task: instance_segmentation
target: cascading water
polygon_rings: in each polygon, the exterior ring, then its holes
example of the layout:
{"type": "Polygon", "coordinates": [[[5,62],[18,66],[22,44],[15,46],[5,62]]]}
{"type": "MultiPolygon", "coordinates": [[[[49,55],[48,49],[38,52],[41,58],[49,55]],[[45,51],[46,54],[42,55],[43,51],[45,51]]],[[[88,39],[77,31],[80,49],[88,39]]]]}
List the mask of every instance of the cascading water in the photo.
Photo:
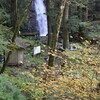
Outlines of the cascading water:
{"type": "Polygon", "coordinates": [[[38,23],[38,25],[40,36],[46,36],[48,34],[47,23],[46,9],[44,2],[44,0],[34,0],[36,1],[32,0],[34,1],[35,10],[36,14],[36,19],[38,23]]]}

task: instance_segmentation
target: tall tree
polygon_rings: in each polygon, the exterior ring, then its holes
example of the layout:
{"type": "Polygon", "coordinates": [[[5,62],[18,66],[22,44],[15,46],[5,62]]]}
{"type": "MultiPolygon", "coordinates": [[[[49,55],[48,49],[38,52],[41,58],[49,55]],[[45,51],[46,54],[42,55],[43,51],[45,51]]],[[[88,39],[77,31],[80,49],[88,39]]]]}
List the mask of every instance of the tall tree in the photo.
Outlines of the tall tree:
{"type": "Polygon", "coordinates": [[[63,26],[63,47],[64,49],[69,48],[69,34],[67,28],[68,30],[67,25],[67,24],[69,13],[69,4],[70,3],[66,2],[63,15],[63,22],[62,20],[63,24],[62,22],[63,26]]]}
{"type": "MultiPolygon", "coordinates": [[[[66,0],[61,0],[61,3],[58,16],[57,17],[56,23],[52,37],[51,46],[51,52],[54,53],[55,53],[57,43],[59,34],[59,32],[61,24],[63,13],[66,2],[66,0]]],[[[49,57],[48,66],[49,66],[53,67],[55,58],[56,57],[52,54],[50,54],[49,57]]]]}
{"type": "Polygon", "coordinates": [[[47,15],[48,27],[48,41],[47,45],[50,46],[51,42],[51,34],[52,36],[51,31],[51,16],[50,18],[51,13],[50,8],[50,4],[51,0],[46,0],[46,5],[47,11],[47,15]]]}

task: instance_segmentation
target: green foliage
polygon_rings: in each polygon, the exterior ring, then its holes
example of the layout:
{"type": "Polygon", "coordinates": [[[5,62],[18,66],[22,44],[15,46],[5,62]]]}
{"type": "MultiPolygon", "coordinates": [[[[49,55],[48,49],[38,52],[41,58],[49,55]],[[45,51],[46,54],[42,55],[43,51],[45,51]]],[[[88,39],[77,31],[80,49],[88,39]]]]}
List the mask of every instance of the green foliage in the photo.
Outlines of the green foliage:
{"type": "Polygon", "coordinates": [[[95,39],[94,40],[99,38],[100,36],[100,23],[91,23],[91,24],[87,26],[88,32],[88,33],[87,37],[91,39],[95,39]]]}
{"type": "Polygon", "coordinates": [[[7,49],[8,41],[6,40],[5,33],[6,33],[7,27],[6,27],[2,25],[0,25],[0,54],[2,54],[3,50],[7,50],[5,51],[9,50],[7,49]]]}
{"type": "Polygon", "coordinates": [[[24,95],[23,97],[23,95],[19,89],[13,84],[12,83],[9,76],[8,76],[4,74],[0,75],[0,100],[26,100],[25,97],[24,95]]]}
{"type": "Polygon", "coordinates": [[[0,9],[0,23],[4,24],[5,23],[8,21],[9,17],[10,16],[6,13],[4,9],[0,9]]]}
{"type": "Polygon", "coordinates": [[[78,31],[81,20],[77,17],[79,16],[71,16],[68,21],[68,25],[69,31],[76,32],[78,31]]]}
{"type": "Polygon", "coordinates": [[[27,49],[26,48],[25,55],[26,65],[28,66],[32,66],[31,65],[33,66],[36,65],[40,66],[41,65],[44,63],[44,59],[47,54],[46,53],[48,52],[45,52],[47,47],[43,46],[43,44],[42,44],[37,41],[32,41],[31,44],[31,48],[27,49]],[[37,55],[34,55],[34,47],[36,47],[37,46],[41,46],[41,53],[37,55]]]}
{"type": "Polygon", "coordinates": [[[7,45],[9,44],[8,39],[9,41],[12,35],[12,32],[10,30],[7,26],[4,25],[7,24],[8,20],[9,22],[9,16],[5,11],[4,9],[0,9],[0,54],[2,54],[3,50],[7,51],[8,50],[7,45]]]}
{"type": "MultiPolygon", "coordinates": [[[[15,73],[19,74],[15,76],[17,77],[16,78],[12,76],[12,80],[14,84],[15,83],[26,95],[28,95],[27,99],[28,97],[28,100],[41,100],[43,96],[43,92],[42,88],[40,84],[40,80],[41,80],[39,76],[35,76],[34,78],[34,74],[24,70],[25,71],[20,72],[22,71],[17,71],[17,69],[15,73]]],[[[33,72],[35,70],[34,68],[33,72]]]]}
{"type": "Polygon", "coordinates": [[[100,23],[98,21],[95,21],[91,22],[80,22],[80,26],[82,29],[83,35],[84,33],[84,38],[91,40],[99,40],[100,34],[100,23]]]}
{"type": "MultiPolygon", "coordinates": [[[[11,11],[11,0],[2,0],[0,1],[0,6],[2,9],[0,11],[1,16],[3,12],[5,15],[4,14],[2,18],[3,20],[2,21],[5,21],[5,19],[7,19],[6,21],[9,22],[7,23],[8,24],[8,26],[11,26],[11,20],[9,15],[11,15],[11,12],[13,12],[11,11]],[[6,13],[5,13],[6,12],[6,13]],[[7,19],[8,18],[8,19],[7,19]],[[8,21],[7,20],[8,20],[8,21]],[[8,23],[9,23],[9,24],[8,23]]],[[[21,0],[21,1],[20,0],[17,0],[17,16],[19,18],[21,14],[24,12],[24,9],[27,4],[30,2],[31,0],[21,0]]],[[[27,16],[25,16],[25,20],[23,21],[23,23],[22,23],[22,27],[21,27],[22,29],[28,29],[28,27],[27,28],[28,24],[26,24],[27,23],[27,20],[28,19],[27,16]]],[[[28,13],[28,12],[27,12],[28,13]]],[[[0,21],[1,21],[1,20],[0,21]]]]}
{"type": "Polygon", "coordinates": [[[10,1],[12,0],[1,0],[0,3],[0,7],[6,11],[7,12],[9,12],[10,8],[10,1]]]}
{"type": "MultiPolygon", "coordinates": [[[[18,0],[18,5],[17,3],[18,7],[17,9],[18,9],[17,15],[18,17],[23,13],[25,6],[32,0],[18,0]]],[[[23,32],[27,32],[28,30],[28,22],[29,24],[28,20],[28,16],[25,16],[25,17],[21,26],[20,30],[23,32]]],[[[30,12],[26,12],[28,13],[30,12]]],[[[30,8],[30,7],[29,6],[29,8],[30,8]]],[[[27,15],[28,15],[29,14],[27,14],[27,15]]]]}
{"type": "Polygon", "coordinates": [[[32,51],[29,50],[27,51],[31,51],[29,52],[31,53],[27,52],[26,51],[25,58],[26,62],[26,66],[33,66],[38,65],[42,65],[44,61],[44,56],[40,55],[42,54],[36,55],[33,54],[33,50],[31,50],[32,51]]]}

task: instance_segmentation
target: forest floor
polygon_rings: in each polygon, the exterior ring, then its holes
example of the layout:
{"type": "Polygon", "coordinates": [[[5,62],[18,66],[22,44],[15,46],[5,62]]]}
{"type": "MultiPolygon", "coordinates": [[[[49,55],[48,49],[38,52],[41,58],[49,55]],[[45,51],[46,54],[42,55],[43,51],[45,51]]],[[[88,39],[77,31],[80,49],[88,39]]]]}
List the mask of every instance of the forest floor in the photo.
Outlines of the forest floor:
{"type": "Polygon", "coordinates": [[[76,50],[70,51],[72,50],[67,50],[63,52],[59,51],[55,54],[56,58],[55,63],[55,67],[48,69],[46,67],[47,65],[43,57],[37,56],[39,57],[34,58],[35,63],[34,66],[22,67],[7,67],[5,73],[6,74],[8,75],[10,81],[19,88],[22,92],[26,96],[27,100],[70,100],[100,100],[100,58],[100,54],[97,52],[99,51],[97,47],[93,46],[86,46],[84,49],[82,46],[78,45],[78,49],[76,50]],[[40,58],[40,62],[39,60],[40,58]]]}

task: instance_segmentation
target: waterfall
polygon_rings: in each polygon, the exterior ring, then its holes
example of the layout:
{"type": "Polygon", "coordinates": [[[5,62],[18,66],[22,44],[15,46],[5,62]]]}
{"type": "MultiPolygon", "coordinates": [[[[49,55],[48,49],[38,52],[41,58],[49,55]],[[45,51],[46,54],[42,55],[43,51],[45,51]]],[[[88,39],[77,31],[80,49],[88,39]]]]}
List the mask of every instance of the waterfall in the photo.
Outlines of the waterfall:
{"type": "Polygon", "coordinates": [[[36,18],[38,25],[40,36],[46,36],[48,33],[47,25],[47,21],[46,8],[44,2],[44,0],[34,0],[36,1],[32,0],[34,1],[35,10],[36,14],[36,18]]]}

